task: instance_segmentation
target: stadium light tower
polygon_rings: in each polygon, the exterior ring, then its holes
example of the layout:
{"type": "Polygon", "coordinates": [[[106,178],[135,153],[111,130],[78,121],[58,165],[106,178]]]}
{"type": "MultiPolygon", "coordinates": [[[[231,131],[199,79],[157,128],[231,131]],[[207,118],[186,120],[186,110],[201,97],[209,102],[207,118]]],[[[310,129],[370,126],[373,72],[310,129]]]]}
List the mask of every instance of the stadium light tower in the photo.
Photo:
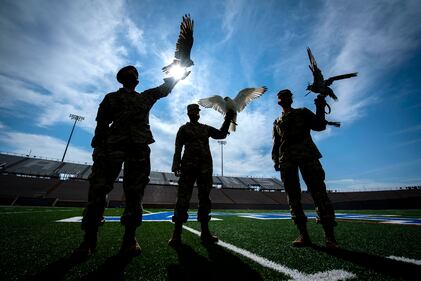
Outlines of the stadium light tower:
{"type": "Polygon", "coordinates": [[[69,145],[72,135],[74,131],[75,126],[78,120],[79,121],[83,121],[84,119],[84,117],[73,114],[70,114],[69,117],[75,121],[72,128],[67,144],[62,158],[61,162],[63,162],[69,145]]]}
{"type": "Polygon", "coordinates": [[[224,141],[217,141],[221,146],[221,176],[223,176],[223,146],[228,142],[224,141]]]}

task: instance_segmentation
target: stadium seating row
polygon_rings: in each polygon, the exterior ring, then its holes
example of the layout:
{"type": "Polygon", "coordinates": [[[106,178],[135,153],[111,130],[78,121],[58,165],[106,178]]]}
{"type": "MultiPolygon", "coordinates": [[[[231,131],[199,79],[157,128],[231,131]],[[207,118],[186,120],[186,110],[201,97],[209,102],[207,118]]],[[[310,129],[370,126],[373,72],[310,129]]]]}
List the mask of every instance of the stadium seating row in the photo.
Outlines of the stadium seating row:
{"type": "MultiPolygon", "coordinates": [[[[12,174],[38,176],[59,178],[65,180],[72,178],[86,180],[91,172],[91,166],[86,164],[80,164],[64,162],[19,156],[0,153],[0,163],[1,171],[12,174]]],[[[283,190],[283,185],[279,180],[274,178],[258,178],[217,176],[213,176],[214,186],[220,188],[250,189],[257,190],[283,190]]],[[[150,175],[150,184],[157,185],[177,185],[178,178],[171,173],[152,171],[150,175]]],[[[116,182],[123,182],[124,170],[122,169],[116,182]]]]}

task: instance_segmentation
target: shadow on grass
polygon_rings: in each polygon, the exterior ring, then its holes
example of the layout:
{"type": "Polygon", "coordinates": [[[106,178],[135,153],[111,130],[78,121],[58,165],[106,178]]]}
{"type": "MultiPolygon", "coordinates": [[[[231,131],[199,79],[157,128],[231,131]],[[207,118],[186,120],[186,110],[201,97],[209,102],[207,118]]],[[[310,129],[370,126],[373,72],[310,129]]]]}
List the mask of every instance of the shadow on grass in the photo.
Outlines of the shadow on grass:
{"type": "Polygon", "coordinates": [[[219,281],[228,280],[232,281],[237,280],[248,281],[261,281],[263,280],[259,273],[253,269],[236,256],[216,245],[212,245],[206,246],[209,255],[209,259],[197,253],[188,245],[183,244],[175,249],[178,255],[179,263],[167,265],[168,281],[183,280],[188,281],[192,280],[211,281],[219,281]]]}
{"type": "Polygon", "coordinates": [[[91,280],[95,281],[99,280],[120,281],[125,280],[124,275],[125,270],[127,266],[133,258],[125,256],[119,255],[117,255],[110,257],[98,268],[94,271],[88,274],[80,279],[86,281],[91,280]]]}
{"type": "Polygon", "coordinates": [[[382,274],[386,274],[393,277],[402,278],[406,280],[420,280],[421,272],[421,266],[414,264],[399,261],[390,259],[383,257],[362,252],[353,251],[339,248],[340,249],[328,249],[324,247],[317,245],[312,245],[312,248],[318,251],[324,252],[330,255],[350,262],[365,268],[378,272],[382,274]]]}
{"type": "Polygon", "coordinates": [[[65,274],[75,266],[79,264],[80,262],[75,261],[71,256],[65,256],[67,257],[63,257],[56,261],[50,264],[45,268],[43,270],[32,276],[27,277],[23,280],[27,281],[50,280],[64,280],[65,274]]]}

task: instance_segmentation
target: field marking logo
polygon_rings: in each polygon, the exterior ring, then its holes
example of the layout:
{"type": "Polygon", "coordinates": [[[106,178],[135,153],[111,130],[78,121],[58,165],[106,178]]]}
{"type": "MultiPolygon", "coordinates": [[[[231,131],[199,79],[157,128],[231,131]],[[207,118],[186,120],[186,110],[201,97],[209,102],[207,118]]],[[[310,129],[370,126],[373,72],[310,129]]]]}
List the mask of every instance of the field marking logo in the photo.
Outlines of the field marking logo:
{"type": "MultiPolygon", "coordinates": [[[[163,212],[151,213],[143,214],[142,222],[171,222],[172,220],[173,212],[167,211],[169,212],[163,212]]],[[[74,217],[58,220],[55,222],[81,222],[82,220],[82,216],[76,216],[74,217]]],[[[120,216],[104,216],[105,223],[106,222],[120,222],[120,216]]],[[[190,212],[189,216],[188,221],[197,221],[197,215],[190,212]]],[[[214,221],[218,221],[223,219],[217,218],[213,218],[212,216],[211,220],[214,221]]]]}
{"type": "MultiPolygon", "coordinates": [[[[408,218],[389,215],[365,214],[355,214],[337,213],[335,218],[342,220],[347,220],[368,221],[387,224],[413,225],[421,226],[421,218],[408,218]]],[[[236,213],[237,216],[247,218],[262,220],[280,220],[291,219],[291,215],[287,213],[236,213]]],[[[313,213],[306,214],[309,219],[317,219],[317,214],[313,213]]],[[[222,215],[225,214],[221,212],[214,215],[222,215]]]]}
{"type": "MultiPolygon", "coordinates": [[[[408,218],[390,215],[364,214],[355,214],[337,213],[336,218],[340,220],[346,220],[367,221],[385,224],[389,224],[412,225],[421,226],[421,218],[408,218]]],[[[287,220],[291,219],[291,215],[288,213],[239,213],[219,212],[211,213],[212,217],[211,220],[216,221],[223,220],[216,217],[238,217],[261,220],[287,220]]],[[[166,222],[171,221],[173,215],[173,211],[164,211],[166,212],[149,213],[143,214],[143,222],[166,222]]],[[[82,217],[80,216],[73,217],[59,220],[56,222],[81,222],[82,217]]],[[[120,222],[120,216],[105,216],[104,218],[106,222],[120,222]]],[[[197,214],[190,211],[188,221],[197,221],[197,214]]],[[[306,213],[307,217],[310,219],[317,219],[317,214],[313,213],[306,213]]]]}

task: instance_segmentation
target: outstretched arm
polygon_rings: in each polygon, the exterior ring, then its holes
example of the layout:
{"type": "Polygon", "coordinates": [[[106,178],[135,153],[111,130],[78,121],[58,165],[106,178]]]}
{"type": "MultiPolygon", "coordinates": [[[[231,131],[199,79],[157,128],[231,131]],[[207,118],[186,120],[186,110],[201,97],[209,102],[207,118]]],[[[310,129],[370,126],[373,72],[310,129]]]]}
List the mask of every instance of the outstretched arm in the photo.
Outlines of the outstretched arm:
{"type": "Polygon", "coordinates": [[[210,128],[209,132],[209,136],[214,139],[224,139],[228,135],[228,131],[231,121],[232,121],[235,114],[235,112],[231,110],[226,113],[224,122],[219,130],[215,128],[211,127],[208,128],[210,128]]]}
{"type": "Polygon", "coordinates": [[[325,97],[318,95],[316,99],[315,98],[316,112],[315,116],[312,112],[311,123],[311,129],[315,131],[322,131],[326,129],[326,125],[327,123],[325,119],[325,110],[326,104],[325,97]]]}
{"type": "Polygon", "coordinates": [[[179,81],[185,79],[190,73],[190,71],[189,71],[185,73],[185,75],[180,79],[176,79],[172,77],[166,78],[164,78],[164,83],[159,86],[155,88],[149,89],[142,93],[148,95],[153,103],[157,100],[164,97],[168,96],[175,86],[179,81]]]}

